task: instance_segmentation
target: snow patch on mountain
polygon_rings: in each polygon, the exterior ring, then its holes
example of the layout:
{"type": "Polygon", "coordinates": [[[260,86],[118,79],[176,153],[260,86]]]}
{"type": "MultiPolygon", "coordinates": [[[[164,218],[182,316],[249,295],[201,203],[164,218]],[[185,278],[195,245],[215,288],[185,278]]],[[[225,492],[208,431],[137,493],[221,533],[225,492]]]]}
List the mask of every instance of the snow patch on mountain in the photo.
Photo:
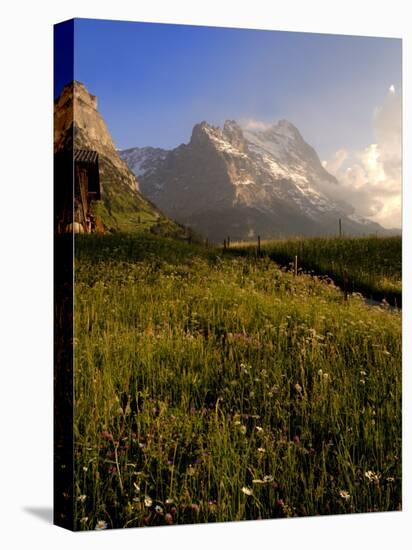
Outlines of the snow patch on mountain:
{"type": "Polygon", "coordinates": [[[170,216],[182,222],[191,225],[212,239],[219,239],[221,230],[237,238],[248,238],[257,234],[269,237],[279,234],[328,234],[336,232],[338,218],[342,219],[348,233],[364,232],[379,227],[355,215],[353,207],[334,197],[337,179],[326,171],[314,149],[306,143],[297,128],[288,121],[282,120],[269,126],[250,128],[242,128],[236,121],[227,120],[222,128],[211,125],[204,121],[194,126],[189,143],[168,151],[146,147],[122,151],[121,156],[140,177],[144,193],[170,216]]]}

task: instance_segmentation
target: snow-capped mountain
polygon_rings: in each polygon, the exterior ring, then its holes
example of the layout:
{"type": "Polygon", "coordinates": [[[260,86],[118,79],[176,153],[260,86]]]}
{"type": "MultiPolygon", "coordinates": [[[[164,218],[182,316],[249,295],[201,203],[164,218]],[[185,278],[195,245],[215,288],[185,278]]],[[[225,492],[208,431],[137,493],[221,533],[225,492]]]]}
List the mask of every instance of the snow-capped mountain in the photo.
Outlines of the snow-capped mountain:
{"type": "Polygon", "coordinates": [[[120,156],[128,165],[135,175],[139,177],[140,175],[148,173],[155,170],[158,166],[165,158],[168,152],[167,150],[159,148],[149,147],[136,148],[136,147],[119,151],[120,156]]]}
{"type": "Polygon", "coordinates": [[[194,126],[190,142],[168,152],[147,148],[124,151],[120,155],[138,175],[142,192],[169,216],[189,226],[210,239],[220,241],[228,235],[233,239],[264,238],[295,234],[315,235],[336,234],[340,217],[345,234],[361,234],[384,231],[379,225],[355,215],[353,206],[334,199],[334,191],[340,183],[324,169],[314,149],[306,143],[295,126],[284,120],[263,129],[243,129],[235,121],[227,120],[222,129],[203,122],[194,126]]]}

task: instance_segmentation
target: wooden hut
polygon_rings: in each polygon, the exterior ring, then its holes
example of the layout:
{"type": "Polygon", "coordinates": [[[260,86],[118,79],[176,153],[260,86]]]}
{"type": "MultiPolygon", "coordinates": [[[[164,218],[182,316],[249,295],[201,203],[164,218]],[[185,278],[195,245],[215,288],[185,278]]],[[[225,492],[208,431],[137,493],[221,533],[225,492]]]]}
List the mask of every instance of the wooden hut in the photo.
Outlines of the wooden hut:
{"type": "Polygon", "coordinates": [[[100,200],[101,196],[100,191],[99,166],[99,157],[96,151],[81,149],[75,149],[74,154],[74,177],[75,181],[74,214],[74,221],[78,223],[83,228],[85,232],[89,233],[95,230],[95,220],[90,209],[91,202],[95,200],[100,200]]]}
{"type": "Polygon", "coordinates": [[[97,151],[82,149],[76,149],[72,151],[61,151],[55,155],[55,208],[57,228],[58,233],[68,232],[83,233],[89,233],[96,230],[96,221],[90,207],[93,200],[100,200],[101,196],[99,172],[99,157],[97,151]]]}

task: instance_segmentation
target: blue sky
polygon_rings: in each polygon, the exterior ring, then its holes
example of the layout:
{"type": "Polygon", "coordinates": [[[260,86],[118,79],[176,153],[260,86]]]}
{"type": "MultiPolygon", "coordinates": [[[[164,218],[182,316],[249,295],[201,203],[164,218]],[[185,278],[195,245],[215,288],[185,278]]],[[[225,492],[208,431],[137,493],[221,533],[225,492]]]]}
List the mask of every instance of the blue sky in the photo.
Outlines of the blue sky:
{"type": "Polygon", "coordinates": [[[315,147],[321,158],[328,158],[339,148],[358,149],[373,143],[373,113],[384,101],[390,86],[394,85],[397,91],[401,89],[401,41],[397,39],[342,36],[266,31],[76,19],[75,24],[75,78],[81,81],[98,97],[99,107],[119,148],[149,145],[170,148],[189,140],[193,125],[202,120],[221,125],[225,119],[270,121],[285,118],[294,123],[308,142],[315,147]]]}

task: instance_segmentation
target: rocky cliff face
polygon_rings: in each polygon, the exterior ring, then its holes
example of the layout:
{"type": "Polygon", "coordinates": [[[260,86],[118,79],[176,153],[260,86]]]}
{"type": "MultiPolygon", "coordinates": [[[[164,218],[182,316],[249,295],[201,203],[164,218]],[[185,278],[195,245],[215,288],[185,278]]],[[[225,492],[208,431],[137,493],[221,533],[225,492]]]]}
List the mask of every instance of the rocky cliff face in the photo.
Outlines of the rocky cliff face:
{"type": "MultiPolygon", "coordinates": [[[[156,157],[153,162],[142,150],[135,149],[133,155],[140,155],[139,174],[142,192],[171,217],[190,226],[212,240],[219,241],[229,234],[232,239],[255,238],[258,234],[263,238],[295,234],[315,235],[336,234],[340,217],[346,234],[362,234],[383,230],[379,225],[356,216],[351,206],[333,198],[334,190],[339,183],[323,167],[314,149],[304,141],[298,130],[288,121],[283,120],[262,130],[244,130],[234,121],[226,121],[222,129],[203,122],[195,126],[189,143],[156,157]]],[[[130,150],[123,158],[128,162],[131,154],[130,150]]]]}
{"type": "Polygon", "coordinates": [[[127,165],[120,157],[116,149],[106,123],[97,109],[97,98],[90,93],[82,83],[75,81],[65,87],[54,105],[54,148],[56,152],[60,149],[70,147],[95,150],[99,153],[99,168],[102,197],[101,203],[97,205],[99,215],[108,230],[137,231],[156,228],[160,231],[181,232],[181,229],[165,217],[156,206],[151,203],[139,193],[139,185],[136,177],[127,165]]]}

